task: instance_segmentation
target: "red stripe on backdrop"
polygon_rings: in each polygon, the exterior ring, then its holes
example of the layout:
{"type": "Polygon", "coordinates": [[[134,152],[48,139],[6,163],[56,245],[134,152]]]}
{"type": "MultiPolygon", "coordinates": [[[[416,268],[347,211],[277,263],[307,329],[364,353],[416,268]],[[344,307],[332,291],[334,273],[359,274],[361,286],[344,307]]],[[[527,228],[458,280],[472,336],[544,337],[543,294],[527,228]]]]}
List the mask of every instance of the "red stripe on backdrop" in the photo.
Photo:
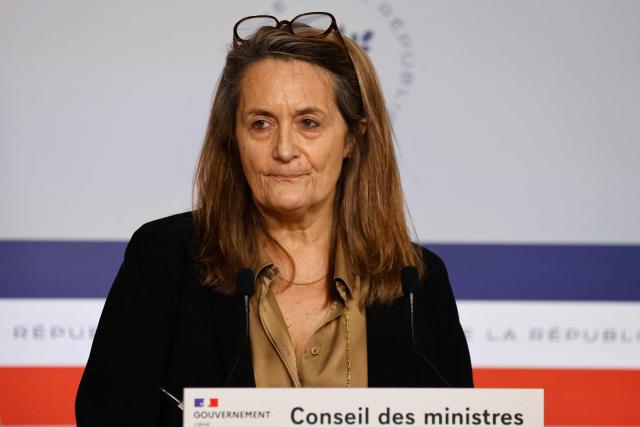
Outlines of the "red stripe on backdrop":
{"type": "MultiPolygon", "coordinates": [[[[498,388],[545,388],[545,424],[558,425],[640,425],[640,370],[574,370],[526,369],[474,369],[474,376],[477,387],[498,388]]],[[[38,424],[75,424],[74,399],[83,368],[0,368],[0,415],[2,423],[19,425],[38,424]]]]}
{"type": "Polygon", "coordinates": [[[44,425],[67,424],[75,424],[74,405],[76,391],[83,371],[82,367],[61,368],[63,367],[11,368],[2,367],[0,371],[0,416],[3,424],[15,425],[26,424],[44,425]]]}
{"type": "Polygon", "coordinates": [[[543,388],[545,392],[545,425],[640,425],[640,370],[607,370],[531,369],[474,369],[474,379],[476,387],[491,388],[543,388]]]}

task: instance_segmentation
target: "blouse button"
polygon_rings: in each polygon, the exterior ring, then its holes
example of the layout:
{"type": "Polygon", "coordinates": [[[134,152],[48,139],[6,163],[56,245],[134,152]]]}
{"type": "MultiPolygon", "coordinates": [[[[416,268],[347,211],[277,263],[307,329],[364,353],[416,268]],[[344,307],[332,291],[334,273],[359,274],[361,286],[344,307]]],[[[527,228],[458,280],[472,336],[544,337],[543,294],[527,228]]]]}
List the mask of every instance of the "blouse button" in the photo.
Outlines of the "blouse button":
{"type": "Polygon", "coordinates": [[[314,356],[319,354],[319,350],[317,346],[313,346],[311,349],[311,354],[314,355],[314,356]]]}

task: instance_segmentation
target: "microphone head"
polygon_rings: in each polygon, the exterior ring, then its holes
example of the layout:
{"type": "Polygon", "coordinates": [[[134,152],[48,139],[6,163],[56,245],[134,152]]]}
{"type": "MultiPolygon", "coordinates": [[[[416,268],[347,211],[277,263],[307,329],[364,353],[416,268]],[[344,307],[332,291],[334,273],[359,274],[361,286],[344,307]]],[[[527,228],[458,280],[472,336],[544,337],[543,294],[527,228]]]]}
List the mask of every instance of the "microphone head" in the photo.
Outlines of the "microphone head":
{"type": "Polygon", "coordinates": [[[245,296],[251,296],[254,292],[255,287],[254,280],[254,273],[252,269],[244,268],[237,271],[236,278],[236,294],[245,296]]]}
{"type": "Polygon", "coordinates": [[[406,266],[401,269],[401,282],[404,295],[411,293],[415,293],[419,290],[420,286],[420,282],[417,268],[414,266],[406,266]]]}

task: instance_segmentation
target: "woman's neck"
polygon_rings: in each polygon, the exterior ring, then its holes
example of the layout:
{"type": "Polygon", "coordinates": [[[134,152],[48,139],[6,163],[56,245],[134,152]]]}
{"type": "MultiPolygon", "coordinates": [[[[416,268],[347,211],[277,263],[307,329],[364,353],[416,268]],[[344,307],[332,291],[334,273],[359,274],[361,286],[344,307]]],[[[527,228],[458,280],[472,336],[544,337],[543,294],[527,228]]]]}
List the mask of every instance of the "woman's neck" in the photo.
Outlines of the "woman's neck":
{"type": "Polygon", "coordinates": [[[327,203],[307,210],[303,212],[284,213],[260,209],[262,215],[264,219],[267,232],[274,238],[288,251],[293,251],[300,247],[307,248],[318,245],[327,248],[330,241],[333,219],[333,204],[327,203]]]}
{"type": "Polygon", "coordinates": [[[292,221],[290,217],[264,215],[266,229],[270,236],[274,238],[282,248],[267,241],[264,242],[265,249],[274,263],[280,270],[282,276],[288,279],[302,282],[320,277],[327,272],[333,224],[332,209],[312,214],[307,214],[292,221]]]}

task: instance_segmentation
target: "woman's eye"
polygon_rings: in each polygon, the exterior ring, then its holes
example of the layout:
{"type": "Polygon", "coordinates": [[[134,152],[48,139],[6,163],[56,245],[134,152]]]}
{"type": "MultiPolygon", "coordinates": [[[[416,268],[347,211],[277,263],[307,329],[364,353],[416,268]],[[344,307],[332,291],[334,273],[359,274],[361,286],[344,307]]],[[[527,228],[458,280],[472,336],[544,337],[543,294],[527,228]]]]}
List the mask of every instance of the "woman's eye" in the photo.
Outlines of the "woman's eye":
{"type": "Polygon", "coordinates": [[[317,128],[319,125],[317,122],[311,119],[303,119],[301,122],[302,126],[309,129],[317,128]]]}
{"type": "Polygon", "coordinates": [[[265,120],[264,120],[260,119],[262,120],[257,120],[252,123],[251,127],[255,129],[264,129],[268,127],[268,122],[265,120]]]}

